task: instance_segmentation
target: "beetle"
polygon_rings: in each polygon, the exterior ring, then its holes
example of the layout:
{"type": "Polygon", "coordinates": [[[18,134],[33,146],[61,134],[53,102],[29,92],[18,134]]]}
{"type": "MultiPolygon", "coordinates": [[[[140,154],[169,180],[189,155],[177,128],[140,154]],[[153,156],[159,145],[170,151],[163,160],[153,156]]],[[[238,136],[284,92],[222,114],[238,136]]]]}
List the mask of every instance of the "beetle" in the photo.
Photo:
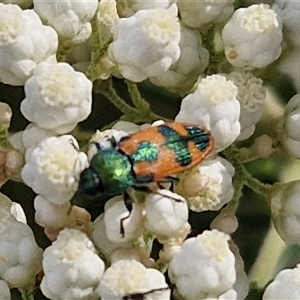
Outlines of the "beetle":
{"type": "Polygon", "coordinates": [[[111,138],[111,146],[104,149],[98,148],[96,153],[91,160],[90,166],[81,173],[79,181],[79,191],[95,196],[103,194],[110,195],[124,194],[124,198],[125,204],[130,213],[132,209],[132,202],[126,191],[129,187],[133,187],[138,190],[147,190],[147,188],[140,186],[153,182],[160,183],[168,181],[175,181],[173,176],[189,169],[200,163],[211,151],[214,145],[214,140],[209,131],[205,128],[199,125],[186,123],[170,122],[150,127],[127,136],[122,137],[118,142],[111,138]]]}

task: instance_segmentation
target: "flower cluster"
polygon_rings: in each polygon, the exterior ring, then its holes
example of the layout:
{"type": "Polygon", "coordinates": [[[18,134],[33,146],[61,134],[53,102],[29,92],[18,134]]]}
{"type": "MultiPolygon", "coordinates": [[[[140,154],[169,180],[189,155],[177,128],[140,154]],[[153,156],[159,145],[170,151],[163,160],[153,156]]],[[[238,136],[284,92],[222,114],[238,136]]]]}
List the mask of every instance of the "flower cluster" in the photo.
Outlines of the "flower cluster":
{"type": "MultiPolygon", "coordinates": [[[[23,87],[22,99],[17,105],[4,97],[0,105],[0,195],[0,299],[11,299],[10,289],[19,289],[23,299],[34,299],[37,288],[47,299],[105,300],[147,299],[204,300],[245,299],[251,286],[244,267],[244,254],[234,241],[239,232],[239,213],[242,191],[249,199],[245,186],[265,197],[270,216],[280,237],[287,245],[300,244],[299,177],[265,185],[251,173],[247,163],[278,159],[293,161],[300,158],[300,93],[299,53],[300,49],[300,4],[292,1],[275,1],[272,5],[261,3],[240,7],[239,1],[208,1],[158,0],[148,1],[92,0],[86,1],[2,0],[0,4],[0,89],[10,87],[18,91],[23,87]],[[287,75],[295,88],[295,94],[282,105],[275,117],[269,103],[274,78],[287,75]],[[96,103],[94,94],[102,94],[123,114],[119,119],[112,114],[106,102],[96,103]],[[41,233],[37,234],[30,227],[35,221],[42,229],[49,246],[39,247],[41,233]],[[152,112],[148,101],[157,90],[161,98],[152,112]],[[17,189],[28,187],[35,193],[31,200],[17,189]],[[174,113],[163,111],[165,94],[174,113]],[[19,115],[28,123],[22,127],[16,126],[19,115]],[[121,97],[126,84],[128,95],[121,97]],[[27,211],[30,202],[34,213],[27,211]],[[115,121],[107,125],[109,117],[115,121]]],[[[282,270],[265,289],[263,299],[299,299],[299,264],[294,269],[282,270]]]]}

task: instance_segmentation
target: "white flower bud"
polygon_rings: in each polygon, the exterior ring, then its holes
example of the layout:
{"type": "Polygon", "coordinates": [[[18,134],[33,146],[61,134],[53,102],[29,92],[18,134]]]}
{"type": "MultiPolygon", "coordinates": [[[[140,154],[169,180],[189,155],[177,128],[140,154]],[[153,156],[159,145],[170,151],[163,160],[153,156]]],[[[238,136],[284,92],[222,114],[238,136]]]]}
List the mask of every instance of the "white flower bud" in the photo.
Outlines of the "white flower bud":
{"type": "Polygon", "coordinates": [[[202,46],[202,42],[201,37],[199,32],[181,24],[181,33],[179,45],[180,49],[180,56],[178,60],[165,72],[160,75],[155,77],[151,77],[150,80],[153,84],[166,87],[168,89],[176,91],[189,91],[193,86],[197,80],[198,76],[205,70],[208,64],[209,57],[209,53],[207,49],[202,46]]]}
{"type": "Polygon", "coordinates": [[[128,136],[128,133],[122,130],[109,129],[103,131],[97,130],[93,135],[89,142],[88,157],[90,162],[95,155],[99,149],[103,150],[115,147],[114,143],[118,143],[121,139],[122,137],[127,136],[128,136]]]}
{"type": "Polygon", "coordinates": [[[267,287],[263,295],[262,299],[265,300],[298,299],[300,292],[300,284],[299,280],[300,274],[300,266],[299,264],[293,269],[287,269],[280,271],[273,281],[267,287]]]}
{"type": "Polygon", "coordinates": [[[172,259],[173,258],[175,254],[179,252],[181,248],[181,245],[177,245],[165,246],[164,244],[164,248],[159,252],[159,257],[162,262],[169,264],[172,259]]]}
{"type": "Polygon", "coordinates": [[[0,3],[0,81],[7,84],[14,85],[24,85],[27,79],[32,76],[33,71],[38,63],[43,61],[56,62],[56,53],[58,45],[58,38],[56,33],[50,26],[44,26],[36,13],[32,10],[26,10],[22,11],[18,5],[0,3]]]}
{"type": "Polygon", "coordinates": [[[249,72],[233,72],[225,76],[232,81],[238,88],[238,93],[237,98],[240,103],[240,107],[241,111],[239,120],[241,125],[241,130],[240,134],[236,140],[244,140],[251,136],[254,132],[256,124],[261,118],[263,114],[263,107],[266,96],[266,89],[263,85],[263,81],[259,78],[257,78],[249,72]]]}
{"type": "Polygon", "coordinates": [[[154,261],[150,256],[150,254],[148,250],[144,247],[139,247],[129,246],[127,247],[121,247],[114,250],[111,254],[110,259],[112,264],[118,261],[123,260],[134,260],[141,263],[146,267],[151,267],[154,265],[154,261]]]}
{"type": "Polygon", "coordinates": [[[177,3],[180,14],[182,20],[187,26],[195,28],[205,29],[209,26],[215,24],[222,23],[228,19],[232,14],[234,10],[233,3],[234,5],[234,0],[221,1],[217,0],[204,1],[200,0],[191,1],[179,0],[177,3]]]}
{"type": "MultiPolygon", "coordinates": [[[[145,126],[151,126],[148,124],[144,124],[140,126],[135,124],[135,123],[130,122],[126,121],[117,121],[112,127],[112,129],[125,132],[128,134],[131,134],[140,130],[145,126]]],[[[152,125],[153,127],[153,124],[152,125]]]]}
{"type": "Polygon", "coordinates": [[[104,219],[106,234],[109,240],[114,243],[126,242],[129,241],[140,234],[142,229],[142,220],[144,212],[144,207],[141,205],[133,203],[133,207],[131,212],[128,211],[121,196],[116,196],[108,201],[105,206],[104,219]]]}
{"type": "Polygon", "coordinates": [[[20,204],[15,202],[11,201],[11,199],[5,195],[1,193],[0,194],[0,208],[7,211],[7,212],[13,216],[16,220],[25,224],[27,224],[26,216],[22,207],[20,204]]]}
{"type": "Polygon", "coordinates": [[[148,77],[158,76],[167,70],[172,64],[176,62],[179,57],[180,53],[179,43],[180,39],[180,28],[177,16],[177,9],[174,7],[167,10],[163,9],[158,9],[140,10],[131,17],[120,19],[113,29],[113,42],[109,45],[108,52],[110,58],[117,66],[118,70],[125,78],[135,82],[139,82],[144,80],[148,77]]]}
{"type": "Polygon", "coordinates": [[[92,240],[98,251],[105,256],[105,257],[110,258],[111,253],[116,249],[121,248],[130,247],[131,243],[130,242],[126,242],[114,243],[109,240],[106,234],[106,230],[104,220],[104,213],[103,213],[98,217],[96,218],[93,224],[94,229],[92,233],[92,240]]]}
{"type": "Polygon", "coordinates": [[[0,238],[1,242],[0,249],[1,264],[0,273],[0,278],[6,281],[10,288],[26,288],[34,283],[36,274],[41,270],[42,250],[36,244],[33,233],[28,225],[17,221],[6,209],[0,208],[0,238]]]}
{"type": "Polygon", "coordinates": [[[3,149],[0,153],[1,157],[0,162],[1,160],[0,169],[0,179],[1,183],[3,183],[10,179],[14,178],[15,179],[19,179],[20,172],[24,164],[24,155],[17,150],[12,148],[8,148],[4,150],[3,149]]]}
{"type": "Polygon", "coordinates": [[[206,231],[194,238],[187,239],[183,244],[179,252],[174,256],[169,265],[168,273],[171,281],[175,286],[178,294],[186,300],[193,300],[219,297],[228,290],[231,289],[236,279],[235,266],[234,268],[235,261],[233,253],[230,251],[228,243],[229,236],[216,230],[206,231]]]}
{"type": "Polygon", "coordinates": [[[66,203],[59,205],[55,205],[46,200],[43,201],[47,201],[52,213],[52,219],[44,217],[45,218],[38,221],[43,222],[41,226],[45,226],[44,232],[50,241],[55,241],[58,235],[63,228],[72,228],[80,231],[86,234],[90,234],[92,230],[91,219],[90,215],[84,208],[74,205],[69,207],[68,211],[66,211],[67,206],[66,203]],[[54,214],[56,211],[58,214],[56,217],[54,214]]]}
{"type": "Polygon", "coordinates": [[[300,190],[300,181],[298,180],[282,184],[274,184],[268,196],[269,205],[273,222],[276,229],[281,238],[288,244],[292,244],[297,243],[300,245],[300,200],[299,196],[300,190]]]}
{"type": "Polygon", "coordinates": [[[56,136],[56,133],[52,131],[44,129],[40,127],[33,123],[30,123],[25,129],[22,133],[22,144],[25,150],[28,151],[30,147],[31,148],[33,149],[34,148],[44,140],[48,138],[56,136]]]}
{"type": "Polygon", "coordinates": [[[300,45],[300,34],[298,29],[300,25],[299,12],[300,14],[300,6],[298,1],[292,1],[288,0],[284,1],[280,0],[274,0],[275,4],[274,8],[273,8],[280,17],[282,21],[283,29],[284,41],[288,43],[289,46],[295,47],[299,47],[300,45]]]}
{"type": "Polygon", "coordinates": [[[265,159],[269,157],[269,156],[273,151],[273,141],[271,137],[265,134],[256,138],[253,143],[251,147],[251,149],[255,154],[257,157],[265,159]]]}
{"type": "Polygon", "coordinates": [[[226,77],[221,75],[211,75],[201,80],[198,84],[196,89],[193,93],[186,96],[182,101],[181,107],[178,115],[176,116],[175,121],[180,122],[186,122],[199,124],[210,130],[212,135],[215,139],[215,150],[220,151],[232,144],[238,136],[240,132],[240,125],[239,121],[240,111],[240,105],[237,99],[238,90],[231,80],[226,80],[226,77]]]}
{"type": "Polygon", "coordinates": [[[299,131],[300,125],[300,94],[297,94],[291,98],[285,107],[283,122],[283,131],[281,135],[281,139],[283,148],[287,151],[287,153],[299,159],[300,157],[300,129],[299,131]]]}
{"type": "Polygon", "coordinates": [[[216,229],[230,235],[236,231],[238,227],[238,220],[236,216],[234,214],[228,213],[221,211],[219,215],[211,222],[210,227],[212,229],[216,229]]]}
{"type": "Polygon", "coordinates": [[[4,280],[0,280],[0,299],[3,300],[11,300],[11,295],[10,290],[7,284],[4,280]]]}
{"type": "Polygon", "coordinates": [[[215,160],[206,160],[190,171],[192,172],[185,172],[181,177],[174,190],[184,197],[187,201],[191,210],[198,212],[210,210],[218,210],[225,204],[229,202],[232,198],[234,191],[232,183],[232,179],[235,170],[231,164],[226,160],[218,156],[215,160]]]}
{"type": "Polygon", "coordinates": [[[102,300],[113,300],[128,299],[135,299],[137,295],[141,295],[140,298],[147,299],[170,299],[170,290],[167,284],[166,284],[164,275],[157,270],[145,267],[140,263],[134,260],[120,260],[112,264],[106,271],[101,279],[101,283],[99,287],[99,294],[102,300]]]}
{"type": "Polygon", "coordinates": [[[77,123],[82,121],[88,117],[91,111],[92,97],[92,83],[83,73],[77,72],[67,63],[58,63],[56,64],[42,63],[35,68],[33,76],[25,83],[25,93],[26,97],[21,103],[21,113],[30,121],[45,129],[49,129],[61,134],[67,133],[76,127],[77,123]]]}
{"type": "Polygon", "coordinates": [[[10,106],[6,103],[2,102],[0,102],[0,123],[1,127],[3,127],[8,128],[10,125],[12,114],[12,110],[10,106]]]}
{"type": "Polygon", "coordinates": [[[70,202],[66,202],[61,204],[55,204],[47,200],[44,196],[38,195],[34,200],[35,216],[35,220],[37,224],[43,227],[62,228],[63,228],[66,222],[67,217],[69,213],[71,206],[70,202]]]}
{"type": "Polygon", "coordinates": [[[49,5],[49,2],[46,0],[33,0],[34,5],[34,9],[39,16],[45,24],[49,25],[55,29],[61,39],[74,40],[78,43],[82,42],[87,39],[90,35],[91,31],[91,26],[89,22],[95,14],[97,8],[98,2],[97,0],[81,1],[71,0],[67,0],[59,2],[59,5],[49,5]]]}
{"type": "MultiPolygon", "coordinates": [[[[244,262],[241,256],[238,248],[236,244],[234,244],[232,240],[229,242],[230,249],[233,253],[235,257],[236,280],[233,286],[233,288],[237,295],[236,299],[245,299],[247,296],[249,292],[249,280],[245,271],[244,264],[244,262]]],[[[228,299],[226,298],[225,298],[223,299],[228,299]]]]}
{"type": "Polygon", "coordinates": [[[218,297],[206,297],[202,299],[204,300],[240,300],[240,298],[237,298],[237,294],[235,290],[231,289],[230,289],[227,291],[223,294],[222,294],[218,297]]]}
{"type": "Polygon", "coordinates": [[[107,29],[103,32],[104,31],[99,32],[99,38],[103,41],[108,40],[109,37],[112,37],[111,32],[112,27],[116,24],[119,19],[116,0],[103,0],[99,2],[97,12],[97,19],[98,23],[101,27],[101,29],[107,29]],[[105,32],[108,30],[110,32],[105,32]]]}
{"type": "Polygon", "coordinates": [[[177,1],[173,0],[159,0],[145,1],[135,0],[132,0],[128,1],[117,1],[118,9],[122,17],[127,17],[131,16],[135,13],[140,10],[155,9],[159,8],[162,9],[167,9],[175,2],[177,1]]]}
{"type": "Polygon", "coordinates": [[[78,147],[77,142],[71,135],[66,135],[64,136],[47,138],[37,146],[26,153],[26,163],[22,171],[22,177],[25,183],[33,189],[37,193],[42,195],[55,204],[61,204],[69,201],[77,190],[78,184],[78,179],[80,174],[87,166],[87,156],[82,152],[78,152],[77,147],[78,147]]]}
{"type": "Polygon", "coordinates": [[[282,39],[281,24],[279,19],[275,12],[269,8],[268,4],[257,4],[244,8],[240,8],[235,11],[232,18],[225,26],[222,32],[222,36],[225,47],[225,54],[228,62],[237,67],[243,67],[262,68],[270,64],[280,56],[281,52],[281,45],[282,39]]]}
{"type": "Polygon", "coordinates": [[[100,279],[104,271],[104,263],[98,256],[92,243],[85,234],[73,229],[65,229],[60,232],[56,241],[44,251],[43,268],[45,274],[41,283],[41,289],[44,295],[49,298],[55,300],[73,299],[77,300],[85,299],[96,300],[97,298],[96,290],[100,282],[100,279]]]}
{"type": "Polygon", "coordinates": [[[25,224],[27,224],[27,219],[24,211],[22,207],[19,203],[15,202],[12,202],[11,210],[11,214],[16,218],[16,220],[25,224]]]}
{"type": "Polygon", "coordinates": [[[297,92],[298,93],[300,93],[300,60],[298,59],[300,54],[300,47],[294,47],[296,48],[288,47],[285,51],[280,58],[280,59],[276,64],[275,66],[279,73],[285,75],[291,80],[294,85],[297,92]]]}
{"type": "Polygon", "coordinates": [[[188,219],[188,207],[186,202],[184,198],[168,190],[158,190],[157,193],[152,193],[147,196],[145,206],[145,227],[152,233],[156,235],[163,236],[170,236],[177,235],[178,231],[184,226],[188,219]]]}

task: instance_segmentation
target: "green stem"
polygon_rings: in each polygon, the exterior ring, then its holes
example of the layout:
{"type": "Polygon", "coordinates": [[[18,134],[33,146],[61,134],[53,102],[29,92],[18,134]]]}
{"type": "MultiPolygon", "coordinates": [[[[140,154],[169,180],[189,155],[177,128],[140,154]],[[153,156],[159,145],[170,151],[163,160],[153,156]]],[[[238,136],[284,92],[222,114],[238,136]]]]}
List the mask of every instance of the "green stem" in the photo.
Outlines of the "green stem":
{"type": "Polygon", "coordinates": [[[133,82],[129,80],[125,80],[126,83],[128,88],[129,93],[131,97],[132,101],[136,108],[140,111],[149,111],[149,103],[145,101],[145,99],[141,97],[140,91],[138,89],[136,83],[133,82]]]}
{"type": "Polygon", "coordinates": [[[7,127],[1,126],[0,124],[0,148],[5,149],[9,148],[13,148],[13,147],[10,142],[9,140],[9,136],[7,127]]]}
{"type": "Polygon", "coordinates": [[[123,114],[128,115],[133,115],[133,116],[137,114],[137,110],[129,105],[120,97],[118,95],[113,87],[111,78],[105,81],[100,81],[95,82],[94,91],[99,92],[108,98],[123,114]]]}
{"type": "MultiPolygon", "coordinates": [[[[112,83],[112,79],[109,79],[105,81],[98,80],[100,81],[95,82],[94,91],[101,93],[109,99],[124,115],[121,119],[137,123],[142,123],[151,122],[159,119],[163,119],[163,118],[153,113],[149,108],[149,107],[145,110],[141,112],[136,108],[134,108],[129,105],[118,95],[113,87],[112,83]]],[[[145,108],[145,105],[142,106],[145,108]]]]}
{"type": "Polygon", "coordinates": [[[101,77],[102,73],[100,60],[106,55],[107,48],[111,42],[111,39],[105,40],[107,41],[102,41],[100,37],[100,32],[99,25],[97,19],[97,12],[91,22],[92,28],[91,43],[90,43],[92,47],[91,50],[91,60],[86,73],[87,77],[93,82],[101,77]]]}
{"type": "Polygon", "coordinates": [[[96,16],[91,20],[92,31],[91,38],[90,36],[92,48],[91,51],[91,60],[86,73],[87,76],[92,82],[97,79],[97,64],[99,60],[100,56],[100,44],[98,31],[98,27],[95,20],[96,16]]]}
{"type": "Polygon", "coordinates": [[[168,265],[168,264],[165,263],[159,259],[156,261],[155,262],[154,268],[158,270],[162,273],[165,273],[167,269],[168,265]]]}
{"type": "Polygon", "coordinates": [[[236,211],[238,207],[239,203],[239,199],[241,198],[242,194],[242,190],[244,185],[244,181],[243,179],[239,177],[240,178],[236,178],[233,183],[234,189],[234,194],[232,199],[223,210],[225,211],[223,212],[233,213],[233,215],[236,211]]]}
{"type": "Polygon", "coordinates": [[[249,148],[244,147],[239,149],[238,158],[241,163],[244,163],[252,161],[257,159],[258,157],[256,153],[250,148],[249,148]]]}
{"type": "Polygon", "coordinates": [[[257,193],[265,196],[271,188],[273,186],[269,184],[265,184],[261,182],[257,179],[251,176],[251,175],[244,167],[246,180],[245,184],[257,193]]]}
{"type": "Polygon", "coordinates": [[[141,96],[140,92],[137,87],[136,83],[126,80],[127,87],[133,103],[138,110],[142,118],[145,119],[149,120],[151,122],[157,120],[162,120],[166,121],[166,119],[156,114],[151,111],[149,103],[141,96]]]}
{"type": "Polygon", "coordinates": [[[227,159],[232,163],[235,168],[236,173],[239,179],[239,180],[243,180],[243,184],[248,186],[250,188],[257,193],[265,196],[272,186],[268,184],[265,184],[261,182],[252,176],[244,166],[239,159],[239,149],[238,149],[233,146],[230,147],[223,151],[227,159]]]}
{"type": "Polygon", "coordinates": [[[33,294],[32,289],[19,289],[20,292],[23,300],[34,300],[34,298],[33,294]]]}
{"type": "Polygon", "coordinates": [[[72,40],[64,39],[59,39],[59,41],[57,53],[56,57],[58,62],[65,62],[70,52],[74,46],[76,46],[72,40]]]}

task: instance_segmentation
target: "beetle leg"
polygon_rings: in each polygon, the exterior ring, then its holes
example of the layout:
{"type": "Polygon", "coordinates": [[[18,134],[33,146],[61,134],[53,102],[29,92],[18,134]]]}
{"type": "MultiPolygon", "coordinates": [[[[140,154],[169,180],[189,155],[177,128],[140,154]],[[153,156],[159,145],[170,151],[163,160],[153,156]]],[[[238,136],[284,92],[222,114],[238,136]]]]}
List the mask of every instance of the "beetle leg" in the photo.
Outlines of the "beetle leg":
{"type": "Polygon", "coordinates": [[[173,190],[173,188],[174,182],[178,182],[180,180],[176,177],[170,176],[166,176],[168,177],[164,177],[166,178],[162,180],[156,182],[157,186],[161,189],[164,189],[163,183],[170,183],[170,188],[169,188],[172,192],[173,190]]]}
{"type": "MultiPolygon", "coordinates": [[[[146,186],[133,186],[135,190],[146,193],[155,193],[160,195],[166,197],[165,195],[159,192],[159,189],[164,189],[160,182],[156,182],[158,189],[157,190],[153,190],[146,186]]],[[[168,196],[166,196],[170,199],[174,200],[176,202],[182,202],[182,200],[180,200],[174,197],[168,196]]],[[[165,182],[167,181],[162,181],[162,183],[165,182]]]]}
{"type": "Polygon", "coordinates": [[[146,193],[151,193],[154,191],[147,186],[137,186],[135,185],[133,186],[134,190],[146,193]]]}
{"type": "Polygon", "coordinates": [[[166,177],[167,181],[174,182],[178,182],[179,181],[178,177],[168,176],[166,177]]]}
{"type": "Polygon", "coordinates": [[[125,232],[123,222],[130,217],[130,216],[132,209],[132,200],[128,192],[124,192],[123,195],[124,202],[125,206],[127,209],[129,213],[128,216],[125,217],[120,220],[120,232],[123,238],[125,234],[125,232]]]}

